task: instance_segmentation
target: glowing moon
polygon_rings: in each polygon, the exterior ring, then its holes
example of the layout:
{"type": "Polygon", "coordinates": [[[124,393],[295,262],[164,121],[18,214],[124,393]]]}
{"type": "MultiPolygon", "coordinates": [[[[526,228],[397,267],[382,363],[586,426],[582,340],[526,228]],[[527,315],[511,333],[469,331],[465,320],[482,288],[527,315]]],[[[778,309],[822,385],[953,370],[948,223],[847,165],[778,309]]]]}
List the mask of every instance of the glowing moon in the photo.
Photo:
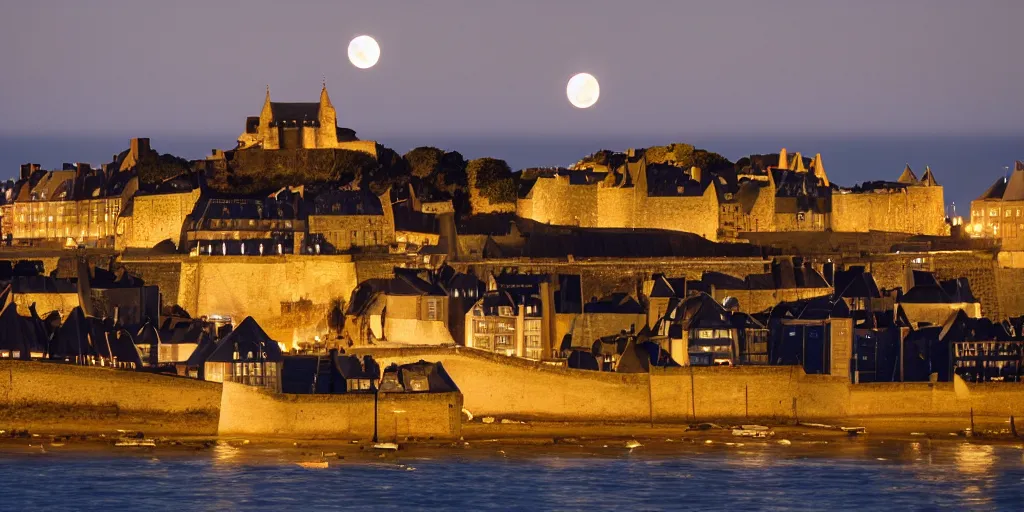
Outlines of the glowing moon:
{"type": "Polygon", "coordinates": [[[353,39],[350,43],[347,51],[350,62],[359,69],[367,69],[372,67],[378,62],[380,55],[380,48],[375,39],[367,35],[362,35],[353,39]]]}
{"type": "Polygon", "coordinates": [[[588,73],[578,73],[569,80],[566,89],[567,96],[571,104],[576,107],[582,109],[591,107],[597,102],[600,92],[599,84],[596,78],[592,75],[588,73]]]}

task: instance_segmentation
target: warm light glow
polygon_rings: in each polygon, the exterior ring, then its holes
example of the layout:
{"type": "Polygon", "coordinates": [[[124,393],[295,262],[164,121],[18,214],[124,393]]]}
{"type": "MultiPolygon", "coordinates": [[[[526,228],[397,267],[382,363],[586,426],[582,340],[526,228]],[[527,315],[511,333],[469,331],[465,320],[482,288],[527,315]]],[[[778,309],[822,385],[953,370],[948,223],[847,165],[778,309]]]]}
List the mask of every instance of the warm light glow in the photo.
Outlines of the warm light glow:
{"type": "Polygon", "coordinates": [[[372,67],[378,62],[380,55],[380,48],[375,39],[367,35],[362,35],[353,39],[348,46],[348,57],[351,63],[358,68],[363,69],[367,69],[372,67]]]}
{"type": "Polygon", "coordinates": [[[594,76],[588,73],[580,73],[573,76],[568,82],[566,89],[567,96],[571,104],[576,107],[582,109],[591,107],[597,102],[600,92],[598,81],[594,76]]]}

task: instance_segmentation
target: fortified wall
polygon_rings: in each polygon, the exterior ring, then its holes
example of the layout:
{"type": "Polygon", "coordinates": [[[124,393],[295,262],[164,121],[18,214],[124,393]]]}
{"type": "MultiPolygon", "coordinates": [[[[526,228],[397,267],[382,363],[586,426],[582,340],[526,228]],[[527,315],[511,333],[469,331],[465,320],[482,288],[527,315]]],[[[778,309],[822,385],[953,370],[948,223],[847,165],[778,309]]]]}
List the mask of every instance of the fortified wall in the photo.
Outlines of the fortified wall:
{"type": "Polygon", "coordinates": [[[380,441],[404,440],[411,438],[458,440],[461,436],[462,397],[459,392],[441,393],[379,393],[376,398],[373,394],[303,395],[272,393],[263,389],[230,382],[224,384],[218,433],[222,435],[296,436],[304,438],[319,438],[372,440],[375,433],[380,441]]]}
{"type": "Polygon", "coordinates": [[[182,228],[186,218],[192,211],[201,194],[198,188],[193,191],[169,194],[136,195],[117,220],[115,246],[117,250],[132,248],[149,249],[166,240],[173,242],[176,248],[180,249],[182,228]]]}
{"type": "Polygon", "coordinates": [[[858,193],[832,193],[832,230],[839,232],[857,232],[880,231],[922,234],[944,236],[949,234],[949,228],[945,222],[945,207],[942,186],[913,186],[901,189],[869,191],[858,193]]]}
{"type": "Polygon", "coordinates": [[[602,182],[590,184],[571,184],[569,176],[557,175],[552,178],[538,178],[527,197],[518,199],[516,210],[517,216],[546,224],[573,226],[588,228],[628,228],[661,229],[694,233],[714,241],[718,239],[719,217],[719,203],[714,185],[707,187],[702,195],[692,196],[648,196],[645,187],[617,187],[607,186],[602,182]]]}
{"type": "Polygon", "coordinates": [[[833,420],[847,418],[926,416],[963,419],[967,425],[972,410],[975,415],[1003,418],[1024,413],[1024,396],[1019,385],[1006,383],[967,384],[960,380],[950,383],[849,384],[847,376],[806,375],[801,367],[715,367],[653,368],[652,373],[622,374],[561,368],[465,348],[403,349],[359,349],[358,353],[371,353],[382,365],[411,363],[422,359],[440,361],[463,393],[465,406],[474,416],[551,421],[687,422],[713,420],[771,419],[777,421],[833,420]]]}
{"type": "Polygon", "coordinates": [[[221,398],[221,385],[186,378],[66,364],[0,360],[0,424],[14,428],[64,430],[79,432],[110,432],[117,429],[137,429],[147,433],[209,435],[216,434],[221,398]]]}

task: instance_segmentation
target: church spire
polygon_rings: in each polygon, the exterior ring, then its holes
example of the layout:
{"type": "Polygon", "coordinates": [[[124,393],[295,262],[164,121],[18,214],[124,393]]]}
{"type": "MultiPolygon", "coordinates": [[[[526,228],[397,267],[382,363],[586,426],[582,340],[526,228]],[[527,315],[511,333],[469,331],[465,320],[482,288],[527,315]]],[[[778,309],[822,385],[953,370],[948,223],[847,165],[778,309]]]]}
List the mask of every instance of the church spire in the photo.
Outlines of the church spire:
{"type": "Polygon", "coordinates": [[[324,78],[322,82],[322,89],[320,99],[320,103],[321,107],[328,106],[326,107],[330,107],[334,106],[331,103],[326,86],[326,79],[324,78]]]}
{"type": "Polygon", "coordinates": [[[266,87],[265,101],[262,108],[260,117],[268,122],[271,118],[272,114],[271,105],[270,89],[269,84],[266,87]]]}

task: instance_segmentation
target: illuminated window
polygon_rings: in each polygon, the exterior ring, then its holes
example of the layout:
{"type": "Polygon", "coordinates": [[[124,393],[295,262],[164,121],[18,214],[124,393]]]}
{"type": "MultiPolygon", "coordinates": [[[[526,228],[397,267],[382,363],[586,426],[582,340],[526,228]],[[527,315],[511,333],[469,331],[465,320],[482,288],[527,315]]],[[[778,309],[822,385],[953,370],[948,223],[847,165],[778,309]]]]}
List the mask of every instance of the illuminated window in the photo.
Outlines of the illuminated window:
{"type": "Polygon", "coordinates": [[[989,210],[989,215],[990,217],[994,217],[998,216],[998,208],[993,208],[989,210]]]}
{"type": "Polygon", "coordinates": [[[438,319],[438,299],[427,299],[427,319],[432,321],[438,319]]]}

